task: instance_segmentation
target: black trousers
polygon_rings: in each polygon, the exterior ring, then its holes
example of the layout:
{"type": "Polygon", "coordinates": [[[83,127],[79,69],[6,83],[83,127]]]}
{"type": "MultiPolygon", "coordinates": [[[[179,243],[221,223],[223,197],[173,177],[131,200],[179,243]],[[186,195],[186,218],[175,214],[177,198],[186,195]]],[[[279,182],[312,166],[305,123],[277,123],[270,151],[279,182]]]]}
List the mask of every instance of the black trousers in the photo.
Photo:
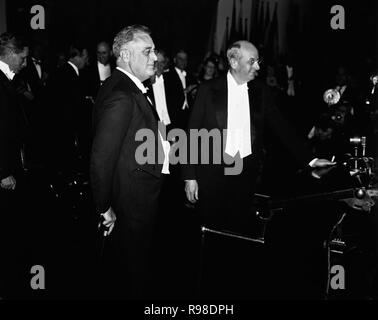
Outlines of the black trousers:
{"type": "Polygon", "coordinates": [[[112,256],[107,266],[113,274],[114,284],[111,289],[115,295],[115,298],[128,299],[134,299],[147,298],[149,295],[149,285],[151,282],[151,270],[153,267],[153,261],[151,261],[151,243],[153,238],[156,219],[158,208],[158,201],[163,179],[159,179],[146,172],[139,170],[128,173],[130,181],[128,190],[125,190],[124,199],[120,207],[114,209],[117,217],[114,229],[114,234],[111,235],[110,243],[111,253],[107,252],[112,256]]]}
{"type": "Polygon", "coordinates": [[[29,229],[30,224],[29,222],[32,217],[32,213],[28,211],[28,204],[25,195],[26,191],[24,177],[19,175],[16,178],[16,190],[10,190],[0,189],[0,217],[1,221],[0,242],[0,297],[7,299],[25,298],[30,287],[30,267],[26,263],[32,244],[30,237],[32,230],[29,229]]]}

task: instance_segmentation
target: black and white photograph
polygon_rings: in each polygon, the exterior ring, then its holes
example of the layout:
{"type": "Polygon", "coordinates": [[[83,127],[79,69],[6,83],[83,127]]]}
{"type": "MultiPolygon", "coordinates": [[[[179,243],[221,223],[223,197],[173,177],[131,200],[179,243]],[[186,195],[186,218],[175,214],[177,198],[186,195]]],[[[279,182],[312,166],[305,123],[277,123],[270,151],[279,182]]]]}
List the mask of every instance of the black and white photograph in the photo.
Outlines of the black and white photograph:
{"type": "Polygon", "coordinates": [[[260,301],[370,301],[378,300],[378,49],[378,2],[373,0],[352,1],[276,0],[102,0],[66,1],[0,0],[0,301],[118,301],[138,305],[139,318],[238,318],[238,304],[260,301]]]}

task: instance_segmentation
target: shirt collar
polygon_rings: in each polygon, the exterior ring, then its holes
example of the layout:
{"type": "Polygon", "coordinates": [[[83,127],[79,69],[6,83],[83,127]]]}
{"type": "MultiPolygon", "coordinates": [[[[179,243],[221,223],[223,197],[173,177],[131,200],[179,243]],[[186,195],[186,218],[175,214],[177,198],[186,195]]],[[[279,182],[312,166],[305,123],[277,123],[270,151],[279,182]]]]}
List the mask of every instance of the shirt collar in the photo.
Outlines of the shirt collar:
{"type": "Polygon", "coordinates": [[[6,75],[9,80],[13,80],[13,79],[15,75],[15,73],[14,72],[10,70],[9,65],[2,61],[0,61],[0,70],[6,75]]]}
{"type": "Polygon", "coordinates": [[[246,83],[239,85],[236,81],[232,75],[230,71],[228,71],[227,74],[227,80],[228,86],[236,90],[248,90],[248,86],[247,83],[246,83]]]}
{"type": "Polygon", "coordinates": [[[184,69],[183,71],[176,67],[175,68],[175,69],[178,74],[183,74],[181,75],[186,76],[186,72],[184,69]]]}
{"type": "Polygon", "coordinates": [[[162,73],[160,76],[156,75],[155,80],[155,82],[164,82],[164,78],[162,73]]]}
{"type": "Polygon", "coordinates": [[[33,62],[33,63],[38,64],[40,65],[42,62],[42,61],[37,59],[33,57],[31,57],[31,58],[33,62]]]}
{"type": "Polygon", "coordinates": [[[117,67],[117,69],[127,75],[135,84],[142,92],[143,94],[147,92],[147,90],[146,88],[138,78],[132,74],[125,70],[119,67],[117,67]]]}
{"type": "Polygon", "coordinates": [[[97,64],[100,66],[105,67],[103,68],[110,67],[110,66],[109,62],[108,64],[103,64],[99,61],[97,61],[97,64]]]}
{"type": "Polygon", "coordinates": [[[78,76],[79,76],[79,70],[77,66],[75,65],[70,61],[68,61],[68,65],[69,63],[73,68],[78,76]]]}

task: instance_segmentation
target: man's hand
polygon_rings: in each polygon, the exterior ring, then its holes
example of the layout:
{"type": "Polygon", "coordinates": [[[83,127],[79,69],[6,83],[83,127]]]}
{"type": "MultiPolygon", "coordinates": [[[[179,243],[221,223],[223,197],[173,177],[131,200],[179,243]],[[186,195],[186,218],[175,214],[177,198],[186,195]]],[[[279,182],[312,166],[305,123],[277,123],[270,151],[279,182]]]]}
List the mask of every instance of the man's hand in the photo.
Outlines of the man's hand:
{"type": "Polygon", "coordinates": [[[309,165],[313,168],[315,169],[311,171],[311,175],[315,178],[319,179],[324,175],[334,168],[333,166],[337,163],[326,159],[320,159],[316,158],[312,160],[309,165]]]}
{"type": "Polygon", "coordinates": [[[333,162],[326,159],[317,159],[317,158],[310,162],[310,166],[314,168],[322,168],[335,165],[336,163],[337,162],[333,162]]]}
{"type": "Polygon", "coordinates": [[[1,188],[9,190],[15,190],[16,184],[16,180],[12,175],[7,177],[3,179],[2,179],[0,184],[1,188]]]}
{"type": "MultiPolygon", "coordinates": [[[[114,224],[116,220],[116,216],[114,212],[111,207],[106,211],[107,212],[100,214],[104,217],[104,221],[102,223],[104,226],[108,228],[108,230],[106,231],[104,231],[104,236],[109,236],[112,231],[114,227],[114,224]]],[[[100,228],[100,225],[99,226],[100,228]]]]}
{"type": "Polygon", "coordinates": [[[191,203],[195,203],[196,202],[199,200],[198,193],[199,188],[196,180],[185,180],[185,190],[187,198],[191,203]]]}

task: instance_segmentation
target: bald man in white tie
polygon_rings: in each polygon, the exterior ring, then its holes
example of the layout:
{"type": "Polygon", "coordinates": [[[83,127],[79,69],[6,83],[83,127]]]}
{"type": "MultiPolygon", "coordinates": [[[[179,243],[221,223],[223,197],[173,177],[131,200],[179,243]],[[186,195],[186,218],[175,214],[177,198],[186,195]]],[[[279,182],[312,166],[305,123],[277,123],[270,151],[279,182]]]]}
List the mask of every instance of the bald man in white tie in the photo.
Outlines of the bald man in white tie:
{"type": "MultiPolygon", "coordinates": [[[[242,169],[240,173],[233,175],[227,175],[225,169],[227,165],[224,160],[219,164],[194,164],[184,165],[182,169],[182,176],[185,181],[185,190],[188,200],[193,203],[199,201],[199,208],[202,213],[205,226],[221,229],[226,229],[239,232],[248,232],[251,215],[250,211],[252,196],[256,189],[256,184],[262,165],[264,146],[264,130],[274,130],[300,167],[310,166],[319,167],[334,165],[330,161],[322,159],[314,159],[309,151],[298,141],[293,131],[282,118],[274,104],[273,96],[265,84],[255,79],[260,68],[260,62],[258,50],[252,43],[245,41],[238,41],[231,45],[227,52],[229,70],[225,76],[203,83],[199,88],[196,99],[189,120],[188,129],[205,129],[209,131],[216,129],[222,132],[222,148],[223,154],[234,159],[233,163],[242,162],[242,169]]],[[[209,150],[210,160],[214,154],[213,147],[210,143],[209,150]]]]}

